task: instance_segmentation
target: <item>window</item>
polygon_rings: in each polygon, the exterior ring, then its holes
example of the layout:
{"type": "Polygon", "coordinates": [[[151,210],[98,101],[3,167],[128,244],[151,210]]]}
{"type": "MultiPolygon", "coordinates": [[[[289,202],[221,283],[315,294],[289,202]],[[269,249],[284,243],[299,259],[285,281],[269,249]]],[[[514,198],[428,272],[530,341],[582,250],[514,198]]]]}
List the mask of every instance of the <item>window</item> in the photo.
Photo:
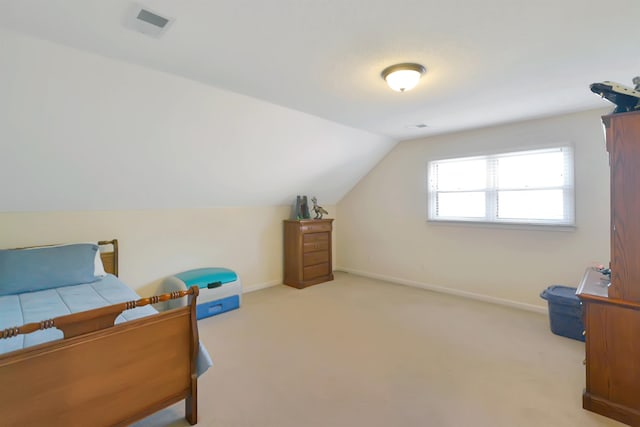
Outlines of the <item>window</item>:
{"type": "Polygon", "coordinates": [[[571,147],[559,147],[554,148],[433,161],[428,164],[428,220],[528,224],[561,225],[574,225],[574,212],[573,151],[571,147]]]}

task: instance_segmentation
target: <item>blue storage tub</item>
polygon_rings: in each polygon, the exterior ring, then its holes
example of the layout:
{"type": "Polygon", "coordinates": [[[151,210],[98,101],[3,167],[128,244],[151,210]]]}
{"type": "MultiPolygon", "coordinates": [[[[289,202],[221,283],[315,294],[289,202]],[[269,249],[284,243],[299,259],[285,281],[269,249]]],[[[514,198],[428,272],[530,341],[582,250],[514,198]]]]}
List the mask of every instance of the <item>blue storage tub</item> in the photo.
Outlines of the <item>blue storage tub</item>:
{"type": "Polygon", "coordinates": [[[190,270],[174,275],[184,282],[187,288],[195,285],[202,289],[211,289],[219,286],[223,284],[236,281],[238,278],[236,273],[230,269],[217,267],[219,268],[203,268],[190,270]]]}
{"type": "Polygon", "coordinates": [[[583,320],[582,319],[582,307],[580,299],[576,294],[576,288],[558,285],[551,285],[539,295],[548,302],[548,306],[550,325],[551,330],[554,334],[570,338],[581,341],[585,341],[583,320]]]}
{"type": "Polygon", "coordinates": [[[196,306],[196,316],[198,320],[204,318],[212,316],[226,312],[232,310],[239,308],[240,304],[240,300],[239,295],[233,295],[228,297],[219,299],[212,301],[201,303],[196,306]]]}
{"type": "MultiPolygon", "coordinates": [[[[239,308],[241,304],[242,285],[239,277],[232,269],[217,268],[202,268],[185,271],[164,279],[162,287],[164,292],[169,292],[187,289],[192,286],[198,286],[200,291],[197,301],[196,316],[198,320],[239,308]]],[[[170,309],[185,304],[185,299],[169,301],[165,308],[170,309]]]]}

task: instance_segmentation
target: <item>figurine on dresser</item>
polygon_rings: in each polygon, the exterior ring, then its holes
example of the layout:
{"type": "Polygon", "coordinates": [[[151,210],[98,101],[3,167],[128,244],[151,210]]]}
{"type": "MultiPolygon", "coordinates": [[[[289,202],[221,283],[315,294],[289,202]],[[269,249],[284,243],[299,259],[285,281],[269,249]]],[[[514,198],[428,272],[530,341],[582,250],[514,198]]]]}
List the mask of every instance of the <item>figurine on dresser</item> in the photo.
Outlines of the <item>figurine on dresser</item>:
{"type": "Polygon", "coordinates": [[[322,219],[323,215],[326,214],[328,215],[328,211],[327,211],[322,207],[317,204],[317,199],[316,197],[312,197],[313,208],[312,208],[315,213],[315,215],[314,219],[322,219]]]}
{"type": "Polygon", "coordinates": [[[294,216],[295,219],[310,219],[310,213],[308,203],[307,196],[302,196],[298,195],[296,199],[295,211],[294,216]]]}
{"type": "Polygon", "coordinates": [[[616,106],[612,113],[614,114],[618,113],[636,111],[640,110],[640,75],[632,79],[635,86],[634,89],[615,82],[605,81],[598,83],[594,83],[590,85],[591,91],[606,99],[616,105],[616,106]]]}

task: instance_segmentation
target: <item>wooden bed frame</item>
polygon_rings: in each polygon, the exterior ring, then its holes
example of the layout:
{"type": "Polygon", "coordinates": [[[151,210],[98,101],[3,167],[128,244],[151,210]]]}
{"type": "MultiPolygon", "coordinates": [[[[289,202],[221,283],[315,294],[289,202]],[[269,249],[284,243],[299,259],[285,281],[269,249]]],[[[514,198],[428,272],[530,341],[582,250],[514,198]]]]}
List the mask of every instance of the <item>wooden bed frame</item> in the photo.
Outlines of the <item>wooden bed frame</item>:
{"type": "MultiPolygon", "coordinates": [[[[55,326],[64,332],[64,339],[45,343],[0,355],[0,424],[11,426],[98,426],[127,425],[185,398],[185,418],[192,425],[197,423],[197,383],[196,364],[199,348],[199,341],[196,317],[196,300],[199,290],[195,286],[186,291],[180,291],[99,308],[0,331],[0,339],[55,326]],[[123,310],[186,296],[190,299],[186,306],[138,319],[114,325],[114,320],[123,310]]],[[[106,272],[117,275],[118,257],[117,240],[99,242],[99,246],[112,245],[113,251],[101,253],[106,272]]]]}

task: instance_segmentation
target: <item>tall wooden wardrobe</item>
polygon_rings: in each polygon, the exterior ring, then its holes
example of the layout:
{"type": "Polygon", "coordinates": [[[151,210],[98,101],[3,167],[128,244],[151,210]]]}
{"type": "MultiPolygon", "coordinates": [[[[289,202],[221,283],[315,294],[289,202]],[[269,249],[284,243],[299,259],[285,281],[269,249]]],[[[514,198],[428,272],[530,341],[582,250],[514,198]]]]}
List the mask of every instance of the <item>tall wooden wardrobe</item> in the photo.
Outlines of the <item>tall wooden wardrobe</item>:
{"type": "Polygon", "coordinates": [[[611,189],[611,281],[592,268],[587,270],[578,290],[578,294],[583,304],[586,343],[586,387],[583,394],[583,408],[617,420],[632,426],[640,426],[640,111],[603,116],[603,121],[606,131],[606,144],[610,159],[611,189]]]}

